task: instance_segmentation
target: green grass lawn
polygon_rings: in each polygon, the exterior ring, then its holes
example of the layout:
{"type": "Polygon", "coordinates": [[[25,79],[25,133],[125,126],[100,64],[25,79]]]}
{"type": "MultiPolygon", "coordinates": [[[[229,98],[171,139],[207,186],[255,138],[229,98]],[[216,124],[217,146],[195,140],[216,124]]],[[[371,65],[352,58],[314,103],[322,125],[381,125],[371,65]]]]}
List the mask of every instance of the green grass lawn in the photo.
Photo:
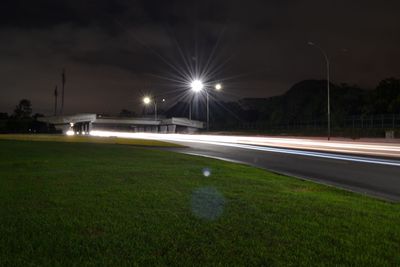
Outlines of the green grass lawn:
{"type": "Polygon", "coordinates": [[[359,266],[398,266],[400,262],[400,206],[332,188],[271,173],[247,166],[169,152],[112,144],[11,141],[0,140],[0,266],[31,266],[36,265],[59,266],[125,266],[129,265],[152,266],[156,265],[193,266],[217,265],[226,266],[242,265],[251,266],[332,266],[336,265],[359,266]],[[211,175],[204,177],[207,167],[211,175]]]}
{"type": "Polygon", "coordinates": [[[108,137],[109,138],[78,135],[71,136],[50,134],[0,134],[0,140],[6,140],[29,141],[57,142],[80,143],[90,143],[113,144],[131,145],[138,146],[145,146],[168,147],[183,147],[176,144],[155,140],[135,139],[128,138],[124,138],[108,137]]]}

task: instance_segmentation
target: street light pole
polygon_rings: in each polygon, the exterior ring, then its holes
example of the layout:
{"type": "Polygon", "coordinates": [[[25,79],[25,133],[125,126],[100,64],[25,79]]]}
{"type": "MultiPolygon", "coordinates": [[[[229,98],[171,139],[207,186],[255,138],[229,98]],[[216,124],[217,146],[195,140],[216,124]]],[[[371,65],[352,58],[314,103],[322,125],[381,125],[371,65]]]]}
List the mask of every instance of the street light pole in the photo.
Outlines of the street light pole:
{"type": "Polygon", "coordinates": [[[154,101],[154,105],[155,115],[155,121],[157,121],[157,103],[158,102],[154,101]]]}
{"type": "Polygon", "coordinates": [[[189,102],[189,120],[193,119],[192,118],[192,99],[190,99],[189,102]]]}
{"type": "MultiPolygon", "coordinates": [[[[209,131],[210,112],[209,101],[209,89],[205,87],[201,80],[193,80],[191,84],[191,87],[194,92],[198,93],[202,91],[205,91],[206,95],[206,109],[207,115],[206,113],[207,119],[207,131],[209,131]]],[[[222,85],[219,83],[215,85],[215,90],[219,91],[222,89],[222,85]]]]}
{"type": "Polygon", "coordinates": [[[320,50],[324,57],[326,62],[327,76],[327,115],[328,123],[328,141],[330,140],[331,136],[331,124],[330,105],[330,63],[329,58],[326,52],[319,46],[312,42],[308,42],[308,44],[315,47],[320,50]]]}
{"type": "Polygon", "coordinates": [[[210,114],[209,109],[209,94],[207,89],[205,90],[206,94],[207,110],[207,131],[209,131],[209,114],[210,116],[209,112],[210,114]]]}
{"type": "MultiPolygon", "coordinates": [[[[143,103],[146,105],[150,104],[152,101],[154,105],[154,110],[155,120],[157,120],[157,104],[156,100],[149,97],[144,97],[143,99],[143,103]]],[[[163,102],[165,102],[165,99],[163,99],[163,102]]]]}
{"type": "Polygon", "coordinates": [[[327,92],[328,96],[327,103],[328,123],[328,141],[330,140],[331,136],[331,122],[330,105],[330,63],[328,58],[326,54],[325,53],[327,68],[327,92]]]}

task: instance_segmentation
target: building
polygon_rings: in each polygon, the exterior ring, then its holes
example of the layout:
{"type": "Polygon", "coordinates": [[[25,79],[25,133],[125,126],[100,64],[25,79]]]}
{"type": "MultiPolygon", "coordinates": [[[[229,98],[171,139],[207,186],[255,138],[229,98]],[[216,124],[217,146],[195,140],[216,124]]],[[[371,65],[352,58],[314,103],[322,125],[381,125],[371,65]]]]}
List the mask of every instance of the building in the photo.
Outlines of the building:
{"type": "Polygon", "coordinates": [[[77,115],[63,116],[56,116],[39,118],[38,120],[45,123],[53,125],[56,129],[65,134],[69,131],[72,131],[77,134],[87,134],[92,130],[122,131],[131,132],[141,132],[164,133],[193,133],[204,128],[204,123],[200,121],[192,120],[185,118],[167,118],[156,120],[148,118],[131,118],[109,117],[104,117],[93,114],[75,114],[77,115]]]}

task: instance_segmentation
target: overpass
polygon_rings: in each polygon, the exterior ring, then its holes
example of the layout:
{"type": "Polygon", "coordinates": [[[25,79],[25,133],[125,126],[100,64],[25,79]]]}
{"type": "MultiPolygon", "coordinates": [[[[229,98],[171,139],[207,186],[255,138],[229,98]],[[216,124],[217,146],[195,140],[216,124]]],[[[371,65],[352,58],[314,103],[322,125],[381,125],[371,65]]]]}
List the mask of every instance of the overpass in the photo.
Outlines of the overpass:
{"type": "Polygon", "coordinates": [[[38,120],[47,124],[52,125],[59,131],[65,134],[69,131],[73,131],[74,133],[81,134],[85,134],[90,132],[92,124],[96,120],[97,116],[96,114],[75,114],[77,115],[56,116],[44,117],[38,118],[38,120]]]}
{"type": "Polygon", "coordinates": [[[204,123],[200,121],[192,120],[185,118],[162,118],[157,120],[146,118],[132,118],[110,117],[104,117],[100,115],[92,114],[75,114],[77,115],[61,116],[55,116],[38,118],[39,121],[52,125],[58,130],[65,134],[67,133],[82,134],[88,134],[93,129],[97,130],[118,131],[139,132],[162,133],[193,133],[204,128],[204,123]]]}

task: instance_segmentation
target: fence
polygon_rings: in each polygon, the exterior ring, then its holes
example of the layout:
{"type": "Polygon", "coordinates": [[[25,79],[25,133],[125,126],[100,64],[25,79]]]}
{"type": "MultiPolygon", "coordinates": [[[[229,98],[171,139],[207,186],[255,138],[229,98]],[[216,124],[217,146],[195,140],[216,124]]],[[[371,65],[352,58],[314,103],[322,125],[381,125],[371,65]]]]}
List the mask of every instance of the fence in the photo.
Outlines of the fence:
{"type": "MultiPolygon", "coordinates": [[[[400,131],[400,114],[383,114],[379,115],[360,115],[343,118],[332,117],[331,126],[332,135],[358,137],[382,137],[385,135],[385,131],[390,130],[400,131]]],[[[312,120],[308,121],[290,121],[279,123],[261,122],[256,122],[226,123],[222,124],[214,123],[210,126],[212,130],[221,131],[259,131],[268,133],[285,134],[285,133],[292,134],[320,135],[326,133],[327,127],[327,120],[312,120]]]]}

